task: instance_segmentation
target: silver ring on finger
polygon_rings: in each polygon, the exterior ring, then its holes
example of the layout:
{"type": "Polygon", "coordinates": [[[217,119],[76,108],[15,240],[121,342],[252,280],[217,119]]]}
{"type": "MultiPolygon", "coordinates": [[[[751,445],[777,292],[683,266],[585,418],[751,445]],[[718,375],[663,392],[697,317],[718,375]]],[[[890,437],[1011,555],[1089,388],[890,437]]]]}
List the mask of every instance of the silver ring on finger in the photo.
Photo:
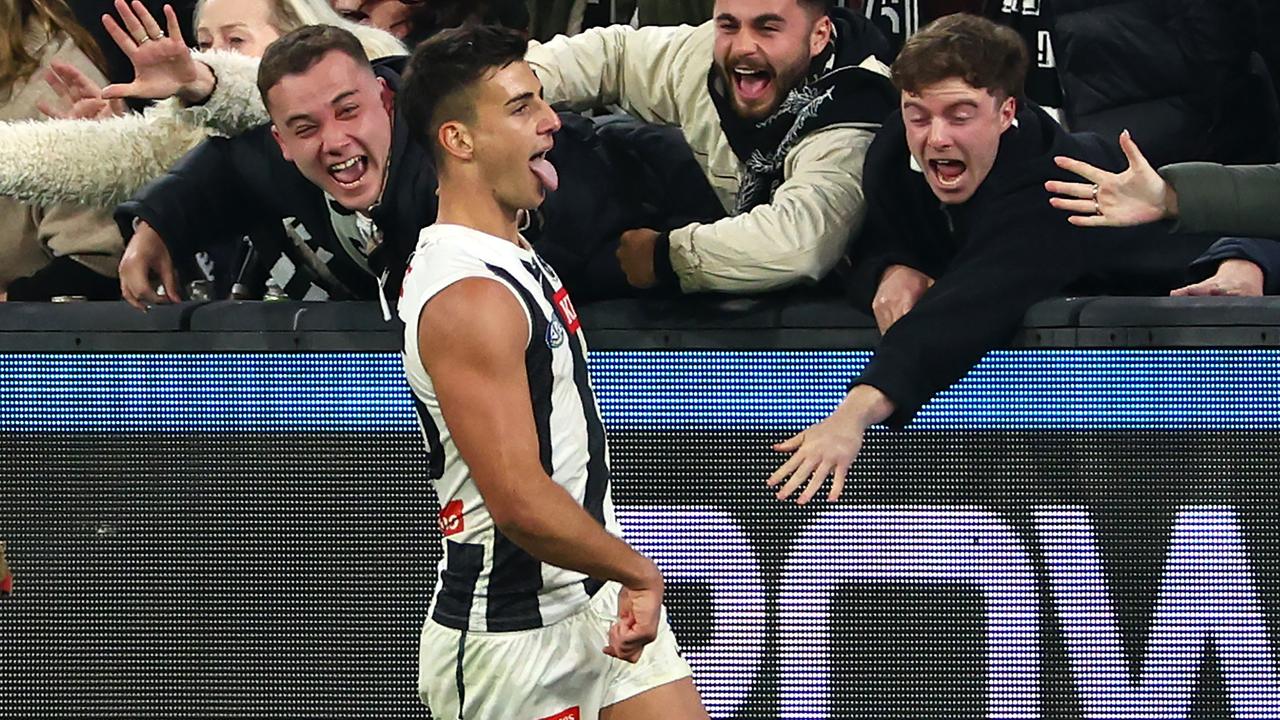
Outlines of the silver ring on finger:
{"type": "Polygon", "coordinates": [[[153,39],[148,35],[140,39],[134,39],[139,46],[153,39]]]}
{"type": "Polygon", "coordinates": [[[1092,199],[1097,203],[1100,188],[1098,184],[1094,183],[1091,188],[1092,192],[1092,199]]]}
{"type": "Polygon", "coordinates": [[[1099,203],[1095,197],[1094,201],[1095,212],[1094,214],[1099,216],[1103,215],[1103,213],[1099,203]]]}

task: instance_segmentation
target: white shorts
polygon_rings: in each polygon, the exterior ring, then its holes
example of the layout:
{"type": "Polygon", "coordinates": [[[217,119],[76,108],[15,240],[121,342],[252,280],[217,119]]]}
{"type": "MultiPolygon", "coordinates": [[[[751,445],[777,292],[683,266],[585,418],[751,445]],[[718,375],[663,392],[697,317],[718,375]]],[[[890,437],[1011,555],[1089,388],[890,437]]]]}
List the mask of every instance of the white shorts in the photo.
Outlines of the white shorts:
{"type": "Polygon", "coordinates": [[[421,633],[418,690],[435,720],[594,720],[602,709],[657,687],[691,675],[690,667],[681,656],[663,608],[656,640],[645,647],[639,662],[632,664],[603,654],[610,628],[616,618],[619,584],[606,583],[583,610],[551,626],[516,632],[467,632],[460,672],[457,664],[461,632],[427,620],[421,633]]]}

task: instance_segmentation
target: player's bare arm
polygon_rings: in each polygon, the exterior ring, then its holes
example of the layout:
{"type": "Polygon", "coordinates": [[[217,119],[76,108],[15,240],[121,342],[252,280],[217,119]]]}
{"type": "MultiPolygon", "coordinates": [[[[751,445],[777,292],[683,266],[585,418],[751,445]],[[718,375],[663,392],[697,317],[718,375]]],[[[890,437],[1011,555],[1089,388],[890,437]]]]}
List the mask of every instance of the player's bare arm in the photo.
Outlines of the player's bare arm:
{"type": "Polygon", "coordinates": [[[656,565],[600,526],[567,492],[548,477],[539,463],[538,441],[523,357],[529,334],[527,319],[512,293],[496,281],[468,277],[433,296],[422,312],[418,332],[423,364],[434,381],[441,411],[496,524],[507,537],[539,560],[604,580],[614,580],[626,587],[632,622],[622,621],[610,635],[610,653],[627,660],[638,659],[643,646],[655,638],[664,582],[656,565]]]}

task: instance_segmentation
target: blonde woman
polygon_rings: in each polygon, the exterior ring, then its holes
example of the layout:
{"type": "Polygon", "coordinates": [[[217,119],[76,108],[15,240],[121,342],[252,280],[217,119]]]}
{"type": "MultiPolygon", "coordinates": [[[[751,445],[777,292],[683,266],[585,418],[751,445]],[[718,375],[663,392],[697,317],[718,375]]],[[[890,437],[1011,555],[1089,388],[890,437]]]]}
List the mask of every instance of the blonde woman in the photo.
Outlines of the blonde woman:
{"type": "MultiPolygon", "coordinates": [[[[95,297],[119,297],[118,285],[114,278],[124,244],[115,225],[104,211],[71,205],[23,206],[14,201],[0,199],[0,299],[46,300],[51,295],[83,295],[95,297]]],[[[15,121],[39,117],[38,106],[54,99],[54,93],[41,77],[56,61],[90,78],[102,78],[103,59],[101,52],[87,32],[79,26],[63,0],[9,0],[0,3],[0,120],[15,121]]],[[[25,147],[17,145],[6,148],[6,154],[17,156],[29,153],[25,147]]]]}
{"type": "Polygon", "coordinates": [[[182,39],[173,9],[165,5],[166,29],[162,29],[140,2],[115,1],[123,25],[106,16],[103,23],[134,65],[135,77],[132,83],[102,87],[93,78],[58,64],[50,81],[63,89],[63,117],[41,122],[0,123],[0,195],[37,203],[72,201],[109,208],[125,200],[211,134],[232,135],[269,121],[254,82],[258,55],[279,35],[306,24],[331,24],[353,31],[372,58],[406,54],[404,46],[387,32],[342,20],[324,0],[202,0],[196,7],[196,35],[200,50],[190,52],[182,39]],[[115,115],[111,103],[123,97],[163,99],[141,114],[115,115]],[[190,89],[204,81],[203,95],[190,89]],[[182,97],[204,101],[190,106],[182,97]]]}

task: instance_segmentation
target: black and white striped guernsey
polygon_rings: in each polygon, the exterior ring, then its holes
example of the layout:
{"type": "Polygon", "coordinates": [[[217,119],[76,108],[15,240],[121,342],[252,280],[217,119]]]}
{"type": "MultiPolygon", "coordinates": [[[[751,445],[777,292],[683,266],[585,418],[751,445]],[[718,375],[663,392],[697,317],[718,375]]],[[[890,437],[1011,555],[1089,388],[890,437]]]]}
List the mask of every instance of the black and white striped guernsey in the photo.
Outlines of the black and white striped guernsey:
{"type": "Polygon", "coordinates": [[[433,385],[422,364],[417,335],[420,313],[430,298],[460,280],[473,277],[488,278],[508,287],[525,311],[529,324],[525,363],[543,470],[613,534],[621,536],[610,495],[607,447],[603,427],[587,372],[587,349],[574,308],[557,275],[532,250],[463,226],[436,224],[423,230],[405,278],[398,312],[406,325],[403,362],[431,459],[432,473],[441,504],[440,521],[444,551],[429,616],[443,626],[472,631],[497,632],[524,630],[552,624],[582,609],[600,585],[583,574],[543,563],[519,548],[495,527],[465,461],[460,457],[439,407],[433,385]]]}

